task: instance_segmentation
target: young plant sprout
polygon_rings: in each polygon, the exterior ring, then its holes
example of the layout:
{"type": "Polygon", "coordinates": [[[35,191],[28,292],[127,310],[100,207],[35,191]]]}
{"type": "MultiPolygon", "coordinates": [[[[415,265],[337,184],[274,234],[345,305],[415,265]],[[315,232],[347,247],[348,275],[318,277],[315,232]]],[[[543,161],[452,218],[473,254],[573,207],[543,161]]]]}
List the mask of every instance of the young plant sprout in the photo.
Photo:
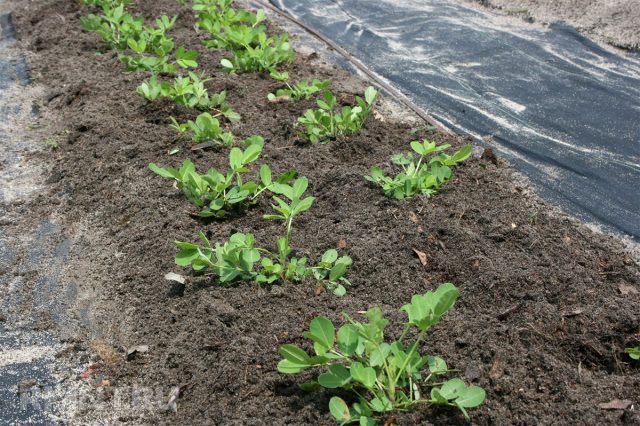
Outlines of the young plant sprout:
{"type": "Polygon", "coordinates": [[[176,104],[201,110],[209,110],[225,117],[231,122],[236,122],[240,120],[240,115],[232,109],[226,100],[226,91],[210,95],[204,84],[206,82],[210,80],[199,76],[190,71],[187,76],[180,76],[174,79],[173,86],[167,82],[158,80],[157,76],[153,75],[142,83],[137,89],[137,93],[149,101],[154,101],[162,97],[167,97],[172,99],[176,104]]]}
{"type": "Polygon", "coordinates": [[[281,100],[293,100],[310,99],[315,94],[327,90],[331,82],[329,80],[325,80],[321,81],[315,78],[312,82],[306,80],[302,80],[295,84],[291,84],[287,81],[289,77],[287,72],[282,72],[272,71],[270,75],[276,80],[285,82],[286,88],[278,89],[275,94],[270,92],[267,96],[268,100],[272,101],[281,100]]]}
{"type": "Polygon", "coordinates": [[[439,145],[426,139],[422,141],[413,141],[410,145],[414,152],[418,154],[417,161],[412,153],[395,155],[390,159],[393,163],[402,167],[402,171],[396,175],[391,177],[384,175],[380,167],[372,167],[371,175],[364,178],[381,186],[386,196],[398,199],[409,198],[418,195],[434,196],[441,187],[453,177],[452,167],[469,158],[472,150],[471,145],[466,145],[451,156],[441,152],[451,147],[447,145],[439,145]]]}
{"type": "Polygon", "coordinates": [[[172,124],[169,126],[181,133],[190,132],[194,141],[198,143],[213,142],[222,146],[232,146],[234,137],[232,133],[226,132],[223,130],[218,119],[214,117],[209,113],[206,112],[199,115],[195,121],[189,120],[185,123],[178,123],[172,116],[171,118],[172,124]]]}
{"type": "Polygon", "coordinates": [[[640,360],[640,346],[636,346],[636,347],[625,348],[625,353],[627,353],[631,359],[636,360],[640,360]]]}
{"type": "Polygon", "coordinates": [[[375,425],[379,419],[394,412],[410,410],[420,405],[439,405],[457,408],[468,418],[467,409],[479,406],[485,400],[485,391],[477,386],[467,386],[460,378],[446,379],[442,378],[453,372],[441,357],[420,355],[420,346],[430,328],[440,322],[441,318],[454,305],[459,293],[454,284],[446,283],[439,286],[437,290],[413,296],[410,303],[401,307],[408,317],[401,335],[397,340],[387,340],[384,333],[389,323],[378,306],[370,309],[365,313],[369,322],[363,323],[343,313],[346,323],[336,331],[333,323],[326,317],[317,317],[311,321],[309,331],[303,334],[312,342],[315,355],[310,355],[297,345],[285,344],[279,349],[282,358],[277,367],[280,372],[286,374],[297,374],[312,367],[321,371],[316,380],[305,384],[305,388],[323,387],[329,389],[342,389],[351,394],[356,402],[349,406],[341,397],[335,396],[330,399],[329,411],[340,424],[357,423],[361,425],[375,425]],[[412,329],[417,335],[412,339],[407,338],[412,329]]]}
{"type": "MultiPolygon", "coordinates": [[[[224,174],[212,168],[204,175],[198,174],[193,163],[189,160],[185,160],[179,169],[167,168],[162,168],[153,163],[149,165],[150,170],[163,177],[173,179],[190,202],[200,209],[198,215],[202,217],[209,217],[224,218],[233,210],[238,211],[243,209],[254,202],[260,194],[275,184],[287,182],[297,175],[295,171],[290,171],[280,176],[276,182],[266,185],[262,182],[244,181],[241,176],[251,171],[247,166],[256,160],[261,154],[263,147],[263,139],[258,136],[253,136],[242,143],[247,147],[244,151],[237,147],[232,148],[229,155],[229,170],[224,174]]],[[[267,164],[261,166],[261,175],[272,172],[267,164]]]]}
{"type": "Polygon", "coordinates": [[[317,105],[319,109],[308,109],[303,116],[298,118],[298,122],[305,127],[305,134],[309,141],[313,143],[323,142],[324,143],[343,135],[350,135],[359,132],[370,114],[377,99],[378,93],[373,87],[369,86],[364,93],[364,99],[356,96],[356,106],[344,106],[336,111],[337,99],[330,91],[325,90],[323,94],[323,98],[317,101],[317,105]]]}
{"type": "Polygon", "coordinates": [[[265,215],[266,219],[283,220],[286,235],[279,238],[276,243],[277,252],[254,246],[255,240],[253,234],[236,233],[225,243],[212,246],[202,233],[199,238],[204,242],[204,246],[183,242],[175,242],[180,250],[176,258],[176,263],[181,266],[191,266],[195,271],[210,270],[218,277],[219,284],[226,284],[236,280],[251,281],[261,284],[269,284],[278,281],[299,282],[310,276],[314,277],[319,285],[324,285],[336,295],[341,296],[347,292],[345,286],[350,284],[345,275],[348,268],[353,262],[349,256],[338,257],[338,251],[331,249],[326,252],[317,266],[307,267],[307,257],[292,257],[293,249],[291,245],[293,229],[293,219],[311,207],[314,197],[303,197],[309,183],[305,177],[298,178],[290,185],[286,183],[272,181],[270,169],[263,168],[260,172],[262,187],[283,197],[286,201],[276,195],[272,198],[277,203],[272,206],[277,214],[265,215]]]}

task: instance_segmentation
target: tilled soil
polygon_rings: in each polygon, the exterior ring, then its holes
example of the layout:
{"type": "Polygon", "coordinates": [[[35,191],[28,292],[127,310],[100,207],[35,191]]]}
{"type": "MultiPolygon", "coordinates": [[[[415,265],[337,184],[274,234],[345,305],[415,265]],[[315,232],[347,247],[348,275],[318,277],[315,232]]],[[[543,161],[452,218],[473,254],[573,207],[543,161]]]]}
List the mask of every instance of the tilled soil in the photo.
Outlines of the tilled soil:
{"type": "MultiPolygon", "coordinates": [[[[295,224],[294,246],[315,261],[327,248],[338,247],[355,260],[349,276],[353,284],[342,299],[325,292],[317,295],[312,283],[266,287],[247,284],[219,287],[207,276],[197,276],[174,265],[175,240],[196,241],[198,229],[219,242],[237,230],[254,233],[260,245],[272,247],[282,228],[260,217],[270,209],[266,197],[244,214],[221,222],[193,218],[191,206],[169,183],[147,170],[150,162],[174,167],[191,157],[200,170],[227,165],[227,151],[189,151],[194,144],[168,127],[169,116],[194,117],[194,113],[164,101],[148,104],[134,93],[145,74],[126,74],[115,53],[95,54],[102,46],[95,35],[82,33],[78,18],[90,10],[71,2],[41,0],[21,3],[14,17],[21,44],[31,52],[32,76],[50,89],[42,103],[43,123],[60,139],[60,148],[33,160],[53,163],[46,190],[35,203],[21,207],[31,215],[54,215],[74,244],[66,275],[80,284],[80,294],[93,299],[93,326],[70,350],[91,352],[101,379],[97,391],[107,403],[117,389],[133,385],[160,388],[165,392],[182,385],[177,414],[164,411],[108,413],[88,408],[73,423],[89,423],[101,418],[133,424],[335,424],[326,407],[332,392],[305,393],[297,387],[304,379],[280,375],[275,368],[281,343],[307,344],[301,335],[314,315],[325,315],[339,321],[342,310],[353,314],[378,304],[396,324],[404,319],[398,308],[416,294],[450,280],[460,288],[461,298],[453,310],[430,335],[423,351],[443,356],[467,381],[486,388],[487,403],[471,412],[473,424],[640,424],[638,410],[604,410],[597,405],[616,399],[640,402],[640,371],[622,351],[639,340],[640,270],[616,239],[596,234],[528,195],[504,160],[487,157],[470,160],[456,170],[456,178],[433,199],[390,200],[362,178],[375,163],[389,169],[388,156],[408,149],[408,141],[422,136],[459,146],[466,140],[426,131],[412,134],[412,126],[386,117],[369,120],[359,135],[324,145],[301,145],[294,127],[295,120],[314,102],[269,103],[265,96],[279,85],[262,74],[225,75],[217,65],[223,53],[202,48],[190,10],[174,1],[138,2],[129,9],[149,17],[177,13],[176,44],[200,50],[200,70],[213,77],[209,90],[227,90],[230,103],[244,118],[230,129],[242,137],[260,133],[267,140],[261,160],[279,172],[294,168],[309,179],[315,203],[295,224]],[[189,277],[184,288],[164,280],[165,273],[173,271],[189,277]],[[124,348],[148,344],[149,350],[125,360],[124,348]],[[413,249],[427,253],[428,261],[423,267],[413,249]]],[[[341,71],[326,67],[314,56],[300,58],[288,69],[294,79],[309,77],[331,78],[343,102],[354,98],[343,83],[352,79],[341,71]]],[[[398,424],[457,424],[466,420],[452,410],[423,410],[398,416],[398,424]]]]}
{"type": "Polygon", "coordinates": [[[581,32],[600,41],[620,48],[636,50],[640,49],[640,9],[636,0],[467,0],[492,8],[509,15],[520,16],[529,21],[534,20],[541,23],[553,23],[563,21],[575,27],[581,32]]]}

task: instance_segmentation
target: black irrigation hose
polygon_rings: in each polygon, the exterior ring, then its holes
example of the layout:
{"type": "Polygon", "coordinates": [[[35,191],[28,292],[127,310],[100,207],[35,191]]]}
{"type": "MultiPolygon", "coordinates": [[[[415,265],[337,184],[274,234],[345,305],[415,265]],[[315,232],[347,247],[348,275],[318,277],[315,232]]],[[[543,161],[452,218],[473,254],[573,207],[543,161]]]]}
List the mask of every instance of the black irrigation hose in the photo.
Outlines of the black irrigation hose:
{"type": "Polygon", "coordinates": [[[355,67],[365,74],[374,81],[395,99],[403,104],[410,109],[417,115],[426,122],[435,127],[440,131],[445,133],[452,134],[450,130],[434,119],[413,102],[405,95],[389,84],[372,71],[358,59],[343,48],[327,38],[295,17],[281,10],[274,6],[267,0],[254,0],[261,4],[273,12],[295,24],[330,47],[341,55],[355,67]]]}

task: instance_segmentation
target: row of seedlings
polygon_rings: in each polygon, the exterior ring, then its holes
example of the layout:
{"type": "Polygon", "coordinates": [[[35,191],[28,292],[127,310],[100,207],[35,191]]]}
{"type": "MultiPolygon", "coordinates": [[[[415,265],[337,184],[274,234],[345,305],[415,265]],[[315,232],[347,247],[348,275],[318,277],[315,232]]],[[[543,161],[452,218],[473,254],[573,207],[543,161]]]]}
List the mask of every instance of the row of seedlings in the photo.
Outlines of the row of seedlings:
{"type": "MultiPolygon", "coordinates": [[[[192,161],[186,159],[179,169],[160,167],[152,163],[150,169],[162,177],[174,180],[187,199],[199,209],[198,216],[224,219],[232,211],[242,211],[264,193],[271,194],[273,212],[263,215],[265,219],[282,221],[283,234],[275,243],[275,251],[256,246],[255,237],[249,233],[235,233],[226,242],[211,244],[202,231],[198,233],[201,243],[177,242],[176,264],[190,267],[197,272],[211,271],[221,285],[242,280],[261,284],[301,282],[311,276],[338,296],[344,295],[349,282],[345,275],[353,260],[333,249],[327,250],[315,266],[309,266],[306,258],[293,256],[294,219],[313,206],[314,197],[306,195],[309,181],[292,170],[275,177],[267,164],[261,164],[256,181],[243,179],[263,151],[264,141],[260,136],[252,136],[240,142],[220,122],[219,117],[231,123],[242,119],[228,104],[225,91],[211,95],[204,85],[209,79],[190,71],[198,67],[196,51],[176,47],[167,33],[176,24],[176,18],[160,17],[154,26],[145,26],[143,17],[133,17],[124,8],[131,0],[82,0],[84,4],[101,7],[102,14],[90,14],[82,19],[83,28],[97,33],[109,48],[117,50],[128,71],[147,71],[152,75],[140,84],[136,92],[149,102],[168,97],[180,105],[201,111],[196,119],[181,123],[171,116],[171,127],[180,132],[189,132],[195,142],[230,148],[227,173],[212,169],[200,175],[192,161]],[[172,82],[161,79],[160,75],[176,75],[172,82]]],[[[384,332],[389,323],[378,306],[366,311],[367,322],[361,322],[344,313],[345,324],[337,329],[329,319],[322,316],[313,319],[305,335],[312,343],[314,355],[297,346],[285,343],[280,349],[282,359],[276,369],[285,374],[296,374],[312,367],[322,371],[313,382],[302,385],[304,389],[323,387],[330,389],[340,388],[352,394],[350,405],[337,395],[329,401],[329,412],[342,424],[373,425],[390,412],[410,410],[418,405],[440,405],[456,407],[467,417],[467,409],[479,406],[486,399],[484,390],[476,386],[468,386],[459,378],[443,378],[453,372],[441,357],[420,354],[420,346],[429,329],[438,323],[460,295],[454,284],[444,283],[434,291],[412,296],[411,302],[401,308],[407,315],[403,333],[395,341],[385,337],[384,332]]],[[[204,45],[210,48],[229,50],[230,56],[221,60],[222,70],[232,73],[253,72],[266,73],[287,86],[267,95],[270,101],[308,99],[320,93],[316,109],[308,109],[297,121],[310,143],[326,143],[345,135],[357,134],[373,110],[379,92],[369,86],[362,97],[356,97],[356,105],[339,105],[327,79],[289,83],[289,74],[277,68],[293,61],[295,56],[286,34],[271,36],[267,35],[265,11],[254,12],[233,8],[233,0],[192,0],[198,28],[209,33],[204,45]]],[[[453,176],[452,167],[470,157],[471,147],[467,145],[452,155],[443,152],[450,147],[423,140],[409,143],[415,154],[397,154],[390,160],[403,169],[394,176],[385,176],[380,167],[374,167],[367,179],[381,186],[385,195],[398,199],[419,195],[432,196],[453,176]]]]}

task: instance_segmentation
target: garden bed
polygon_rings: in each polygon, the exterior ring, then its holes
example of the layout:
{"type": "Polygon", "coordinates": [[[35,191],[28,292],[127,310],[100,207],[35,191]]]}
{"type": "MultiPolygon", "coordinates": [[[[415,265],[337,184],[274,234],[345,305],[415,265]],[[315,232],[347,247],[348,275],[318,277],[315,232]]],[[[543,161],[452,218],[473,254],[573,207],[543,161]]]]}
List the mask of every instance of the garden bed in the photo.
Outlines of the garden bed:
{"type": "MultiPolygon", "coordinates": [[[[263,246],[272,244],[281,233],[281,225],[261,219],[270,209],[267,196],[243,214],[219,221],[194,217],[191,205],[168,182],[149,171],[148,163],[176,167],[189,157],[200,170],[227,165],[228,150],[193,150],[193,141],[169,128],[169,116],[194,119],[193,113],[167,101],[148,103],[134,92],[146,75],[125,72],[115,53],[95,54],[103,46],[95,35],[81,31],[79,18],[90,10],[73,2],[39,1],[19,4],[14,16],[19,41],[29,52],[32,77],[49,90],[42,102],[42,123],[60,146],[41,158],[52,165],[46,192],[28,209],[33,216],[53,216],[75,242],[66,277],[79,283],[82,297],[92,300],[92,322],[74,350],[92,353],[104,384],[97,391],[109,398],[111,388],[136,385],[169,389],[183,385],[177,413],[155,411],[114,416],[122,422],[180,424],[336,424],[327,411],[331,391],[301,392],[302,379],[277,373],[278,349],[284,343],[306,344],[302,336],[312,318],[321,314],[338,321],[343,311],[355,314],[377,304],[394,321],[405,317],[398,309],[415,295],[450,280],[461,292],[459,302],[427,338],[425,351],[444,357],[470,383],[482,386],[488,392],[485,404],[469,413],[474,424],[520,424],[597,423],[638,424],[638,410],[606,410],[598,405],[616,399],[640,402],[640,371],[622,351],[638,341],[640,269],[616,239],[594,233],[531,196],[506,163],[489,155],[469,160],[455,169],[456,178],[432,199],[391,200],[364,178],[375,164],[387,164],[390,155],[407,150],[411,140],[425,137],[459,147],[467,141],[398,121],[388,114],[370,116],[361,133],[326,144],[303,144],[293,124],[315,101],[270,103],[266,96],[281,84],[258,73],[227,75],[218,66],[225,52],[202,47],[191,9],[171,0],[134,3],[128,10],[146,16],[179,15],[173,35],[177,45],[199,50],[199,70],[211,76],[210,91],[227,90],[228,101],[243,119],[230,127],[237,136],[262,135],[266,141],[261,160],[279,173],[293,168],[308,179],[315,204],[296,221],[295,248],[315,261],[326,249],[337,248],[354,259],[347,296],[339,298],[308,283],[265,286],[243,283],[221,288],[211,277],[196,275],[175,265],[175,240],[196,241],[200,229],[213,241],[224,241],[232,232],[252,232],[263,246]],[[123,348],[147,344],[150,350],[126,362],[123,348]],[[188,276],[185,288],[163,279],[170,271],[188,276]],[[427,254],[425,266],[414,250],[427,254]],[[113,348],[111,357],[99,348],[113,348]]],[[[287,71],[297,78],[328,78],[342,102],[351,102],[366,86],[344,72],[324,64],[318,55],[298,56],[287,71]]],[[[464,416],[451,409],[423,409],[397,417],[398,424],[464,423],[464,416]]],[[[106,414],[87,410],[77,422],[94,420],[106,414]]]]}

